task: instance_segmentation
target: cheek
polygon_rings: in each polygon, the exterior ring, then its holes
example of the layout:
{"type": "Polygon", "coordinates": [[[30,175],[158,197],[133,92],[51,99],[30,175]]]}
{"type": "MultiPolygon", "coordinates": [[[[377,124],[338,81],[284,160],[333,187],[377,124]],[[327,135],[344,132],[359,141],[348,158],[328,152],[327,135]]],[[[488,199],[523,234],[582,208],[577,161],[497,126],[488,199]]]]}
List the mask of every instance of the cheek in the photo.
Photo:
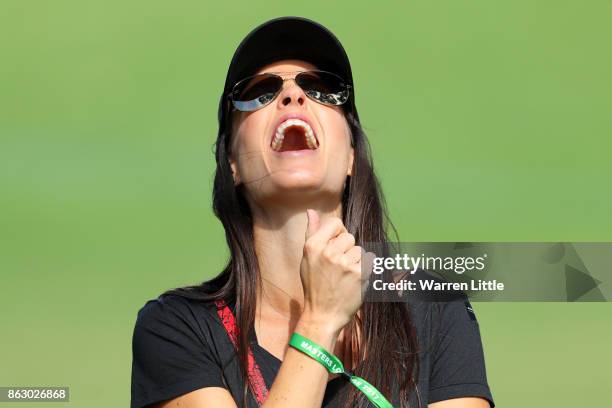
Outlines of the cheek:
{"type": "Polygon", "coordinates": [[[349,129],[348,123],[341,108],[337,107],[322,107],[319,112],[319,116],[320,122],[324,127],[326,133],[330,133],[333,135],[346,135],[349,129]]]}
{"type": "Polygon", "coordinates": [[[339,153],[344,153],[350,149],[351,145],[351,134],[349,126],[342,113],[335,113],[327,118],[325,129],[326,138],[331,148],[339,153]]]}
{"type": "Polygon", "coordinates": [[[235,128],[235,133],[237,136],[237,141],[239,144],[247,147],[260,146],[266,138],[265,131],[266,129],[267,117],[264,109],[243,116],[235,128]]]}
{"type": "Polygon", "coordinates": [[[349,128],[339,127],[336,132],[328,137],[327,155],[328,171],[329,176],[333,178],[345,176],[352,171],[349,168],[351,164],[351,157],[352,151],[349,128]]]}
{"type": "Polygon", "coordinates": [[[235,129],[233,143],[234,152],[240,155],[243,154],[254,151],[258,145],[259,138],[256,135],[256,129],[254,129],[254,125],[247,120],[240,123],[235,129]]]}
{"type": "Polygon", "coordinates": [[[243,118],[235,127],[233,135],[232,146],[237,167],[243,179],[257,178],[266,173],[267,166],[264,154],[263,134],[265,130],[264,122],[250,115],[243,118]]]}

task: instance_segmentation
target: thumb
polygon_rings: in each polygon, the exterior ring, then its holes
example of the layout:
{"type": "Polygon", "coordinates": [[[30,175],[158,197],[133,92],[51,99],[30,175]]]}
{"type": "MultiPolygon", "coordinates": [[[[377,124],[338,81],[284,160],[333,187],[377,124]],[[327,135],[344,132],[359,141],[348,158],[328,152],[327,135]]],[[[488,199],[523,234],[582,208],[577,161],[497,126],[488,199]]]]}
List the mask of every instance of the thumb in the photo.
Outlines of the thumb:
{"type": "Polygon", "coordinates": [[[319,229],[320,225],[320,219],[319,215],[316,210],[310,209],[309,209],[305,212],[307,212],[307,220],[306,239],[307,239],[311,236],[319,229]]]}

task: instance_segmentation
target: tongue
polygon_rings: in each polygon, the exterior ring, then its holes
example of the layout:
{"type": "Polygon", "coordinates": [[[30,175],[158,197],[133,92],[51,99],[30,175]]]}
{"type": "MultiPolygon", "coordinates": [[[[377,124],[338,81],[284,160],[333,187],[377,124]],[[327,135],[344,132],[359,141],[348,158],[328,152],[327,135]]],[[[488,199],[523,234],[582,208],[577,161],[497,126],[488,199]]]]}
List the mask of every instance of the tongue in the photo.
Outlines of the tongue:
{"type": "Polygon", "coordinates": [[[302,128],[297,126],[291,126],[285,130],[283,142],[280,151],[293,151],[298,150],[309,149],[308,145],[307,145],[304,132],[302,128]]]}

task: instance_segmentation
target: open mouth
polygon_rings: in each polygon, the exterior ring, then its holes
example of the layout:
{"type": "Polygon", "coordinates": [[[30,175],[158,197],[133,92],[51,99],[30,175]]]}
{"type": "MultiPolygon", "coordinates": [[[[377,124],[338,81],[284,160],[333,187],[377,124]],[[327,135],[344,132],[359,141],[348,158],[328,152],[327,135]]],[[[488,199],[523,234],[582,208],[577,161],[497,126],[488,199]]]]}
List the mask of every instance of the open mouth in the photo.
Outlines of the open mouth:
{"type": "Polygon", "coordinates": [[[299,119],[290,119],[281,123],[277,128],[271,143],[272,149],[278,152],[306,150],[314,150],[318,148],[319,144],[314,132],[308,123],[299,119]]]}

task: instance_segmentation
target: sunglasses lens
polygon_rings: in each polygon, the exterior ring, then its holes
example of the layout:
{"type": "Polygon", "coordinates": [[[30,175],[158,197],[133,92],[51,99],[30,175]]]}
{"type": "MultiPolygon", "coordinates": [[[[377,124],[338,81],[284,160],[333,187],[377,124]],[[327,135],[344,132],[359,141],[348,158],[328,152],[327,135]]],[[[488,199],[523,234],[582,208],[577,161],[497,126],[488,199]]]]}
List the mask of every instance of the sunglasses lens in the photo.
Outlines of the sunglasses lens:
{"type": "Polygon", "coordinates": [[[348,86],[340,76],[328,72],[320,71],[310,71],[301,73],[296,76],[296,82],[304,91],[309,97],[321,103],[329,105],[342,105],[348,100],[349,94],[348,86]]]}
{"type": "Polygon", "coordinates": [[[282,78],[275,75],[267,74],[261,74],[243,80],[236,84],[232,92],[232,100],[236,109],[243,111],[252,111],[260,108],[271,102],[282,87],[283,82],[282,78]]]}
{"type": "MultiPolygon", "coordinates": [[[[246,78],[236,84],[233,89],[231,95],[231,99],[236,109],[242,111],[253,111],[261,108],[267,105],[276,97],[283,86],[284,79],[277,75],[269,73],[265,73],[246,78]]],[[[349,99],[349,87],[340,76],[329,72],[321,71],[306,71],[298,74],[295,78],[297,85],[300,86],[307,96],[320,103],[328,105],[342,105],[349,99]]]]}

